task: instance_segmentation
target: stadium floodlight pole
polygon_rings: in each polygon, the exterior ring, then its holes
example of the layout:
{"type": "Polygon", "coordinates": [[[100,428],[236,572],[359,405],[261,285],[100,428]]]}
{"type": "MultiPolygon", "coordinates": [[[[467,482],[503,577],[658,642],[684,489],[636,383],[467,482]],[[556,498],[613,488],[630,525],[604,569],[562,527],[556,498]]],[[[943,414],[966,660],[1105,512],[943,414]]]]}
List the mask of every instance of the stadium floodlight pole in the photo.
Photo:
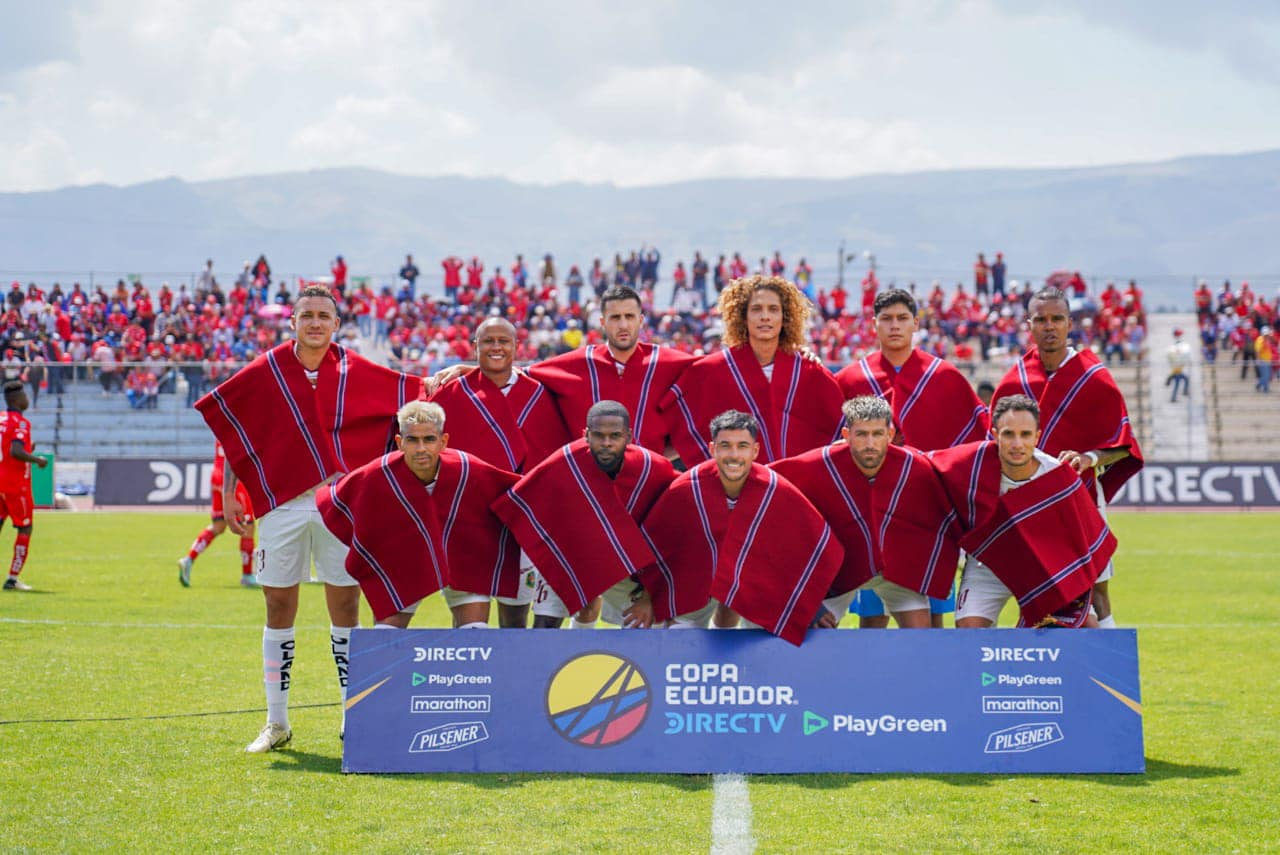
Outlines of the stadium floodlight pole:
{"type": "MultiPolygon", "coordinates": [[[[843,288],[844,282],[844,271],[846,263],[852,262],[858,257],[858,253],[846,253],[845,246],[845,242],[841,240],[838,247],[837,266],[837,284],[843,288]]],[[[874,267],[874,258],[868,250],[862,254],[872,257],[873,269],[874,267]]]]}

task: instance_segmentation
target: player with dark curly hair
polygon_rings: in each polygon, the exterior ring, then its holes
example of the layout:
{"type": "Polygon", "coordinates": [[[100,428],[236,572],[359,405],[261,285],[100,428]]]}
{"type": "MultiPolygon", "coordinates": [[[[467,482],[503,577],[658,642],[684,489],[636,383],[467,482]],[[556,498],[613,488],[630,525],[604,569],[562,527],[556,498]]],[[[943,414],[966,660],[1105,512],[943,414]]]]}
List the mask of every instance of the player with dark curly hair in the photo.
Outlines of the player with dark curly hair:
{"type": "Polygon", "coordinates": [[[710,459],[709,425],[714,416],[729,409],[751,413],[760,427],[761,461],[770,462],[828,444],[840,434],[842,396],[831,372],[802,350],[811,306],[796,285],[779,277],[752,276],[732,281],[720,295],[719,310],[725,324],[724,349],[701,358],[671,387],[660,408],[669,426],[672,444],[687,467],[710,459]]]}

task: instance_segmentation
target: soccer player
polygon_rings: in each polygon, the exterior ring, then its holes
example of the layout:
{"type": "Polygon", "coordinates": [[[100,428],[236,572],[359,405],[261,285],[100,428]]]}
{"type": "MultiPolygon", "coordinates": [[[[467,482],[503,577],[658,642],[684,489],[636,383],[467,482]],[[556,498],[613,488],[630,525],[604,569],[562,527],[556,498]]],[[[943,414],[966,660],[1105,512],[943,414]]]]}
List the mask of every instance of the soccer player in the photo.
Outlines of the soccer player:
{"type": "MultiPolygon", "coordinates": [[[[919,328],[917,304],[911,292],[894,288],[877,294],[873,306],[879,351],[849,365],[835,375],[845,398],[874,394],[890,403],[898,436],[895,441],[926,452],[987,438],[990,426],[988,411],[967,379],[952,363],[938,358],[914,346],[913,335],[919,328]]],[[[888,621],[883,604],[872,589],[860,590],[855,606],[863,628],[884,627],[888,621]]],[[[935,627],[941,627],[943,614],[954,610],[953,590],[950,586],[944,596],[931,598],[931,619],[935,627]]]]}
{"type": "MultiPolygon", "coordinates": [[[[227,527],[223,510],[222,486],[225,456],[221,443],[215,442],[215,451],[213,465],[210,475],[211,493],[211,523],[202,530],[193,543],[187,555],[178,560],[179,580],[184,587],[190,587],[192,564],[227,527]]],[[[253,574],[252,565],[254,550],[254,526],[252,512],[252,503],[244,484],[239,484],[236,491],[245,521],[246,534],[240,536],[241,586],[256,588],[260,587],[253,574]]]]}
{"type": "Polygon", "coordinates": [[[0,527],[8,519],[12,519],[16,534],[9,573],[3,585],[4,590],[31,591],[31,587],[18,577],[28,557],[33,522],[34,501],[32,492],[30,468],[32,464],[44,469],[48,464],[48,459],[34,455],[30,423],[22,414],[30,406],[24,386],[21,380],[9,380],[3,385],[6,408],[0,428],[0,449],[5,452],[0,459],[0,527]]]}
{"type": "Polygon", "coordinates": [[[448,449],[444,410],[436,403],[412,400],[398,412],[397,451],[374,460],[320,489],[316,505],[327,527],[347,546],[346,569],[359,582],[379,626],[406,628],[421,599],[441,589],[453,616],[453,628],[487,628],[490,597],[512,597],[520,581],[518,553],[507,531],[489,509],[490,504],[517,481],[517,476],[464,452],[448,449]]]}
{"type": "Polygon", "coordinates": [[[752,276],[732,282],[720,295],[719,308],[725,326],[724,341],[726,349],[702,357],[685,371],[662,402],[662,411],[670,427],[673,445],[689,468],[710,458],[711,436],[706,432],[715,415],[732,409],[750,413],[758,426],[762,460],[771,462],[831,443],[840,433],[839,409],[843,401],[838,385],[825,366],[804,354],[809,304],[797,286],[779,277],[752,276]]]}
{"type": "Polygon", "coordinates": [[[890,405],[882,398],[868,395],[850,399],[843,407],[845,422],[840,442],[774,463],[770,466],[794,484],[827,520],[844,548],[844,563],[825,604],[828,613],[820,618],[821,625],[835,627],[847,609],[854,591],[862,585],[877,593],[901,628],[931,628],[929,596],[944,597],[953,583],[958,556],[958,531],[954,527],[955,511],[924,453],[890,443],[894,430],[890,405]]]}
{"type": "Polygon", "coordinates": [[[648,619],[631,609],[644,595],[636,580],[641,570],[657,560],[639,528],[653,504],[676,477],[668,459],[632,442],[629,411],[618,401],[602,401],[589,409],[584,438],[561,448],[521,478],[493,507],[538,568],[555,597],[549,604],[534,602],[535,627],[558,626],[563,617],[581,610],[602,595],[605,620],[623,625],[648,626],[648,619]]]}
{"type": "MultiPolygon", "coordinates": [[[[428,399],[444,407],[449,414],[454,449],[469,452],[490,465],[515,473],[521,473],[530,469],[570,439],[558,410],[543,386],[513,364],[516,345],[516,330],[508,320],[495,316],[484,319],[475,330],[474,340],[479,364],[436,390],[428,399]]],[[[517,593],[513,598],[498,598],[499,623],[502,628],[521,628],[527,625],[529,607],[538,584],[538,575],[527,561],[517,593]]]]}
{"type": "Polygon", "coordinates": [[[761,452],[759,427],[752,416],[738,410],[717,415],[710,426],[712,459],[683,472],[657,502],[644,523],[644,533],[659,560],[641,573],[640,579],[653,604],[654,618],[678,625],[704,625],[711,610],[716,627],[733,628],[744,618],[748,626],[763,628],[798,646],[822,609],[822,600],[842,567],[843,549],[822,517],[796,486],[756,461],[761,452]]]}
{"type": "Polygon", "coordinates": [[[344,568],[346,548],[325,526],[315,505],[316,491],[327,482],[386,452],[394,427],[394,413],[421,393],[417,379],[378,366],[331,342],[340,322],[334,294],[321,285],[301,289],[289,324],[297,338],[267,351],[195,404],[226,451],[223,490],[224,515],[229,528],[238,535],[247,535],[246,520],[235,491],[243,481],[256,511],[265,512],[258,522],[259,544],[255,557],[266,606],[263,653],[268,722],[245,751],[262,754],[288,742],[292,735],[288,720],[288,698],[295,647],[294,625],[299,601],[299,585],[308,579],[313,561],[317,578],[324,583],[330,621],[330,640],[341,696],[345,699],[350,632],[358,623],[359,586],[344,568]]]}
{"type": "Polygon", "coordinates": [[[1090,614],[1090,594],[1094,580],[1114,553],[1115,541],[1075,470],[1037,448],[1040,437],[1040,411],[1034,400],[1021,394],[1002,397],[994,409],[996,440],[968,444],[934,453],[932,460],[957,510],[958,524],[967,532],[960,544],[968,550],[957,602],[957,628],[984,628],[994,626],[1008,599],[1015,594],[1022,612],[1021,626],[1097,626],[1090,614]]]}
{"type": "MultiPolygon", "coordinates": [[[[1042,427],[1038,447],[1079,473],[1086,485],[1095,493],[1100,510],[1143,465],[1143,456],[1131,429],[1123,396],[1108,370],[1090,349],[1072,350],[1068,337],[1072,322],[1067,294],[1057,288],[1047,287],[1033,295],[1028,308],[1030,331],[1034,345],[1002,379],[993,397],[993,405],[1010,394],[1023,394],[1038,402],[1042,427]]],[[[1109,564],[1096,583],[1092,597],[1100,628],[1115,627],[1108,590],[1114,568],[1109,564]]]]}

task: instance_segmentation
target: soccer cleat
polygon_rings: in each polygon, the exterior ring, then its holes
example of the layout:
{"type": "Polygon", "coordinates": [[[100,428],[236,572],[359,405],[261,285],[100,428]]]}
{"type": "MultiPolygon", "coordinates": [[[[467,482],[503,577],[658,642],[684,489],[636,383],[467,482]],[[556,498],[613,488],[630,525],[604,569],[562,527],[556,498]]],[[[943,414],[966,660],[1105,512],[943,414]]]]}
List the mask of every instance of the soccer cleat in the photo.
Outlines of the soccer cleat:
{"type": "Polygon", "coordinates": [[[292,734],[290,729],[273,722],[268,722],[264,727],[258,737],[245,748],[245,753],[265,753],[285,745],[291,740],[292,734]]]}
{"type": "Polygon", "coordinates": [[[262,587],[261,586],[256,577],[252,574],[242,574],[239,584],[244,587],[256,589],[262,587]]]}
{"type": "Polygon", "coordinates": [[[3,585],[3,590],[32,591],[32,587],[23,582],[16,577],[12,577],[7,578],[3,585]]]}
{"type": "Polygon", "coordinates": [[[179,580],[183,587],[190,587],[190,579],[193,562],[189,556],[185,556],[178,560],[179,572],[179,580]]]}

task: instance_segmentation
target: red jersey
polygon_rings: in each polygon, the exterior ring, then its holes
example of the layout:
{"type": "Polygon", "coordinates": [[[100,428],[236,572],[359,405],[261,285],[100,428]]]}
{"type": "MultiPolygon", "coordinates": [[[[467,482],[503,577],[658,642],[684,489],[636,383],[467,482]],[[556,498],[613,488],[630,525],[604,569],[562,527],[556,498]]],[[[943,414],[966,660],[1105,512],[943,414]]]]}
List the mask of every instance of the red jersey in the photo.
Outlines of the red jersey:
{"type": "Polygon", "coordinates": [[[31,488],[30,464],[10,457],[10,448],[15,441],[21,443],[22,447],[28,454],[32,453],[33,447],[29,422],[19,411],[7,410],[0,418],[0,493],[16,493],[29,492],[31,488]]]}

